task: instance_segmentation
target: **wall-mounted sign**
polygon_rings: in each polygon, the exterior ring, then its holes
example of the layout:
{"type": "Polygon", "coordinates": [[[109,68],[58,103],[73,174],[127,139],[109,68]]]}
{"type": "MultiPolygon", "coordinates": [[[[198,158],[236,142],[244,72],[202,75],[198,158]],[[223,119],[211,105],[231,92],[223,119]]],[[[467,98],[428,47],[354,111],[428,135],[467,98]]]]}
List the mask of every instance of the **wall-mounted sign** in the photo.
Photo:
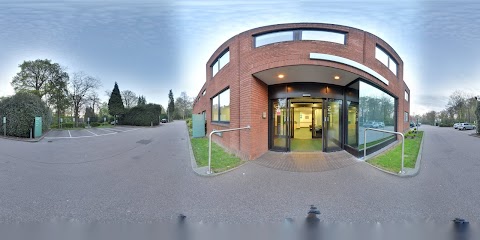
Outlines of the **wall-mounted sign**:
{"type": "Polygon", "coordinates": [[[311,97],[311,94],[304,94],[301,96],[306,97],[311,97]]]}

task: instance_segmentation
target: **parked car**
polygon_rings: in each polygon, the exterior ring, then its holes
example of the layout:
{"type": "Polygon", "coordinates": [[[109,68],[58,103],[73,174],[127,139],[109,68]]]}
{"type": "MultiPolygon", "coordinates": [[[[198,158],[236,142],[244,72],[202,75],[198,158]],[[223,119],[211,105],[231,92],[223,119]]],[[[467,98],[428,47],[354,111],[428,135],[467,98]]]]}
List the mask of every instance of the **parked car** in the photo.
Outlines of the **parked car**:
{"type": "Polygon", "coordinates": [[[379,127],[384,128],[385,126],[384,122],[378,122],[379,127]]]}
{"type": "Polygon", "coordinates": [[[460,123],[462,124],[458,125],[458,129],[461,130],[471,130],[475,129],[475,126],[471,124],[467,123],[460,123]]]}
{"type": "Polygon", "coordinates": [[[167,123],[167,120],[165,119],[161,119],[161,123],[167,123]]]}
{"type": "Polygon", "coordinates": [[[366,128],[379,128],[380,126],[381,125],[377,122],[373,121],[369,121],[365,123],[364,126],[366,128]]]}
{"type": "Polygon", "coordinates": [[[456,123],[453,125],[454,129],[458,129],[458,126],[463,123],[456,123]]]}

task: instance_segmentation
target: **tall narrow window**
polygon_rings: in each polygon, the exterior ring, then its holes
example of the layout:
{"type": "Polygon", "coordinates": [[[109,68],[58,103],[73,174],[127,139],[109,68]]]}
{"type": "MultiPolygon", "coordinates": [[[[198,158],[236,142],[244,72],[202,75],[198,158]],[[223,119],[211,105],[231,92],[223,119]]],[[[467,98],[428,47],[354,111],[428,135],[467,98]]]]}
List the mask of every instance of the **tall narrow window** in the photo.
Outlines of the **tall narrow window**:
{"type": "Polygon", "coordinates": [[[405,100],[408,101],[409,101],[409,94],[406,90],[405,92],[405,100]]]}
{"type": "Polygon", "coordinates": [[[404,112],[404,121],[407,122],[409,121],[409,113],[408,112],[404,112]]]}
{"type": "Polygon", "coordinates": [[[229,122],[230,120],[230,89],[227,89],[215,96],[212,100],[212,121],[215,122],[229,122]]]}

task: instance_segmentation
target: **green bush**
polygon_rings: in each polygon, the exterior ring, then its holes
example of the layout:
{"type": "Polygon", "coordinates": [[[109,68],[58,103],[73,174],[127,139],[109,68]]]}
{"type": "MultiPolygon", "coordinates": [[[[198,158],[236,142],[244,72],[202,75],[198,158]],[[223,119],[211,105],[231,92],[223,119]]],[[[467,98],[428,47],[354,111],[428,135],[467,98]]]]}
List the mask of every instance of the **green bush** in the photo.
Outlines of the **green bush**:
{"type": "Polygon", "coordinates": [[[62,124],[62,128],[73,128],[74,127],[74,123],[72,122],[67,122],[69,123],[64,123],[62,124]]]}
{"type": "Polygon", "coordinates": [[[91,122],[90,125],[92,127],[96,127],[100,126],[100,123],[96,122],[91,122]]]}
{"type": "Polygon", "coordinates": [[[153,122],[153,125],[159,125],[159,118],[161,111],[161,106],[157,104],[148,104],[146,105],[142,105],[134,107],[130,109],[120,118],[119,122],[124,125],[145,126],[150,126],[153,122]]]}
{"type": "Polygon", "coordinates": [[[191,137],[193,132],[192,127],[192,120],[193,119],[190,118],[186,119],[186,121],[187,127],[190,135],[191,137]]]}
{"type": "Polygon", "coordinates": [[[27,138],[30,137],[30,129],[33,128],[35,117],[42,117],[42,131],[44,132],[48,130],[52,122],[52,115],[50,110],[46,104],[37,96],[30,93],[22,92],[6,98],[3,98],[0,104],[0,119],[5,115],[7,119],[6,126],[7,130],[6,133],[8,136],[23,137],[27,138]]]}

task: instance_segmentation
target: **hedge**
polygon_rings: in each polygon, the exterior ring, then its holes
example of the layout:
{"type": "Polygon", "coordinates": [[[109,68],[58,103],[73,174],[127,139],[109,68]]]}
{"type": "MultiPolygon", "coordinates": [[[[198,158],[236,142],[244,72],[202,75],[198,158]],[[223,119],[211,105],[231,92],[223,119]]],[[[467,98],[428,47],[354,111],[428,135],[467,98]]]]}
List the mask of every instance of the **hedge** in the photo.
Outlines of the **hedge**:
{"type": "Polygon", "coordinates": [[[6,133],[8,136],[23,137],[27,138],[30,137],[30,130],[33,126],[35,117],[42,117],[42,128],[43,132],[47,131],[52,122],[52,115],[50,110],[46,104],[37,96],[31,93],[21,92],[10,97],[4,98],[0,101],[0,120],[5,116],[7,118],[6,125],[6,133]]]}
{"type": "Polygon", "coordinates": [[[134,107],[130,109],[122,116],[120,118],[119,122],[124,125],[143,126],[150,126],[153,122],[153,125],[159,125],[159,121],[160,121],[159,117],[161,113],[161,106],[157,104],[148,104],[146,105],[142,105],[134,107]]]}

